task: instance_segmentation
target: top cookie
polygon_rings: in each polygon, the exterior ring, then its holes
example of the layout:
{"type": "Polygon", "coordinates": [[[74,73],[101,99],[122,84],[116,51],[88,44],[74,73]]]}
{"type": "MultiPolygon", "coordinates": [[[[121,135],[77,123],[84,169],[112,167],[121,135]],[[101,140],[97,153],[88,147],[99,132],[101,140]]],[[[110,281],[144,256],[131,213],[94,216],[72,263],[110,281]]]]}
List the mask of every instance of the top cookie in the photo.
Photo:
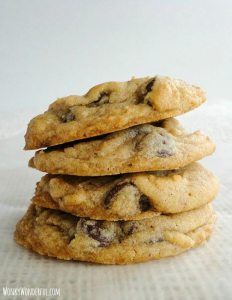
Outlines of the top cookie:
{"type": "Polygon", "coordinates": [[[43,114],[37,116],[30,121],[25,137],[25,150],[37,149],[95,136],[120,130],[136,125],[157,121],[182,114],[193,109],[201,104],[206,100],[204,92],[198,87],[190,85],[180,80],[173,79],[166,77],[157,76],[137,79],[132,79],[126,82],[109,82],[98,85],[92,88],[83,96],[71,96],[59,99],[50,105],[48,110],[43,114]]]}

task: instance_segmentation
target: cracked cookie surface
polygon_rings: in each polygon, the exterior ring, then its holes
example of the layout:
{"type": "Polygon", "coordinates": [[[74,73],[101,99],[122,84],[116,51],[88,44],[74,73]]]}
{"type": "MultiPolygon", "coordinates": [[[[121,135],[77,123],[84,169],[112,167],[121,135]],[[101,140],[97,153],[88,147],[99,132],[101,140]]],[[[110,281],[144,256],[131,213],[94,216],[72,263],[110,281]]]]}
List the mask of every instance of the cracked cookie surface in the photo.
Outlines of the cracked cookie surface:
{"type": "Polygon", "coordinates": [[[36,149],[61,144],[72,141],[100,135],[128,128],[135,125],[153,122],[182,114],[193,109],[201,104],[206,100],[204,92],[198,87],[187,84],[184,81],[172,79],[168,77],[157,76],[137,79],[132,79],[126,82],[109,82],[98,85],[92,88],[83,96],[71,96],[59,99],[50,105],[48,110],[44,113],[35,117],[30,122],[25,137],[25,149],[36,149]]]}
{"type": "Polygon", "coordinates": [[[216,217],[210,204],[191,211],[167,216],[163,215],[139,221],[121,221],[115,222],[103,221],[99,221],[81,218],[55,210],[43,208],[31,205],[26,214],[17,224],[15,234],[15,239],[17,243],[40,254],[67,260],[75,260],[86,261],[105,264],[123,264],[140,262],[148,260],[177,255],[204,242],[210,237],[216,217]]]}
{"type": "Polygon", "coordinates": [[[211,201],[215,196],[218,190],[218,182],[213,174],[198,163],[194,163],[182,169],[170,171],[162,171],[141,173],[102,177],[80,177],[64,175],[45,175],[37,184],[35,195],[32,199],[33,203],[39,206],[48,208],[57,209],[82,217],[88,217],[92,219],[116,221],[119,220],[136,220],[150,218],[161,213],[176,213],[186,211],[197,208],[211,201]]]}
{"type": "Polygon", "coordinates": [[[183,167],[193,162],[213,153],[215,149],[214,143],[205,135],[199,131],[189,134],[185,133],[177,120],[171,118],[157,123],[140,125],[86,141],[82,141],[51,147],[45,150],[37,151],[29,163],[30,166],[42,171],[53,174],[61,174],[85,176],[98,176],[137,172],[176,169],[183,167]]]}

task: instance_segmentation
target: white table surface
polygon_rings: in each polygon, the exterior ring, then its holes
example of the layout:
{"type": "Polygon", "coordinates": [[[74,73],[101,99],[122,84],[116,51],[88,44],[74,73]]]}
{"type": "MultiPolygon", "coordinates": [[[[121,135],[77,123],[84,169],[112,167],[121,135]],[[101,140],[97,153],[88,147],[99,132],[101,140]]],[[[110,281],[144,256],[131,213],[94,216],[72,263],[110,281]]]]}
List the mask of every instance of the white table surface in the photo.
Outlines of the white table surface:
{"type": "MultiPolygon", "coordinates": [[[[217,150],[214,155],[203,160],[204,164],[216,173],[221,183],[221,190],[214,204],[218,217],[215,232],[209,242],[203,246],[174,258],[170,258],[133,265],[123,266],[105,266],[86,263],[58,261],[58,260],[41,257],[18,246],[13,240],[13,234],[16,222],[24,213],[32,196],[35,184],[43,173],[27,168],[27,161],[33,152],[23,152],[23,134],[28,116],[22,112],[18,117],[15,113],[13,124],[6,116],[2,116],[0,127],[0,213],[1,224],[0,231],[0,287],[60,287],[61,295],[58,299],[98,300],[111,299],[132,299],[139,300],[162,299],[195,300],[232,299],[232,235],[231,231],[232,225],[232,170],[231,166],[232,156],[232,101],[220,100],[216,103],[207,103],[200,108],[179,118],[187,128],[195,130],[200,128],[211,136],[217,144],[217,150]]],[[[0,290],[0,298],[6,298],[0,290]]]]}

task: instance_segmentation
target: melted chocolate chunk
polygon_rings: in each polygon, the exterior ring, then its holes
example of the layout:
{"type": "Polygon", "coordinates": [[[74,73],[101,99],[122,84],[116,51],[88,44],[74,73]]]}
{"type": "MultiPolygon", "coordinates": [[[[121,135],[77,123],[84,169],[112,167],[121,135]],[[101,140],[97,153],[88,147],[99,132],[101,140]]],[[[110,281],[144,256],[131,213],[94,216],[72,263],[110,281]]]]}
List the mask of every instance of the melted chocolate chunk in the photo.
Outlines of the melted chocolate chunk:
{"type": "Polygon", "coordinates": [[[125,233],[128,235],[130,235],[134,233],[137,228],[138,227],[134,224],[131,224],[131,226],[129,226],[129,229],[128,227],[125,233]]]}
{"type": "MultiPolygon", "coordinates": [[[[144,99],[149,92],[151,91],[156,79],[157,78],[153,78],[146,86],[145,88],[145,92],[141,93],[140,91],[137,96],[137,100],[136,102],[137,104],[145,102],[144,101],[144,99]]],[[[151,106],[151,105],[148,100],[147,104],[151,106]]]]}
{"type": "Polygon", "coordinates": [[[152,206],[147,196],[143,195],[142,194],[139,200],[140,211],[141,210],[143,212],[150,210],[152,207],[152,206]]]}
{"type": "Polygon", "coordinates": [[[103,221],[95,221],[91,220],[91,221],[82,220],[81,225],[83,229],[83,231],[89,235],[92,238],[100,243],[99,246],[100,247],[105,247],[109,245],[111,241],[102,235],[101,228],[103,221]]]}
{"type": "Polygon", "coordinates": [[[65,113],[61,115],[61,120],[65,123],[73,121],[75,119],[75,115],[72,113],[70,109],[68,109],[65,113]]]}
{"type": "Polygon", "coordinates": [[[107,193],[107,194],[104,200],[103,205],[105,208],[109,208],[110,205],[112,201],[112,198],[121,190],[125,187],[128,186],[133,185],[132,183],[124,182],[125,183],[117,184],[107,193]]]}
{"type": "Polygon", "coordinates": [[[160,157],[167,157],[172,156],[175,154],[173,152],[167,149],[162,149],[157,151],[157,156],[160,157]]]}
{"type": "Polygon", "coordinates": [[[105,92],[102,92],[98,98],[98,99],[88,104],[87,107],[95,107],[99,106],[103,104],[109,103],[109,94],[105,92]]]}
{"type": "Polygon", "coordinates": [[[151,91],[156,79],[157,78],[155,78],[151,80],[147,85],[145,89],[146,90],[146,94],[143,96],[147,96],[145,95],[151,91]]]}
{"type": "Polygon", "coordinates": [[[121,235],[119,237],[119,241],[120,243],[129,236],[133,234],[136,230],[138,227],[136,223],[132,221],[131,222],[123,221],[117,221],[120,222],[120,226],[122,230],[121,233],[121,235]]]}
{"type": "Polygon", "coordinates": [[[163,238],[159,238],[155,241],[159,243],[164,241],[164,239],[163,238]]]}

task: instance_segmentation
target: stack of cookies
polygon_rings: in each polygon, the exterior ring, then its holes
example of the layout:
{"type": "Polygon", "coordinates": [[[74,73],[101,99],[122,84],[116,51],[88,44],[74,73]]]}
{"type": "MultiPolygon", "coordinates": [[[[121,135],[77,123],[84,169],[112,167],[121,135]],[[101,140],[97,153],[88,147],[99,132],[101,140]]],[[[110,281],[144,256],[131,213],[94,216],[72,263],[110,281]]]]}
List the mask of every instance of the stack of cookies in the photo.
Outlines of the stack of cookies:
{"type": "Polygon", "coordinates": [[[29,162],[29,166],[47,173],[37,184],[35,194],[27,212],[17,225],[14,238],[19,244],[40,254],[68,260],[77,260],[108,264],[127,264],[176,255],[201,244],[210,237],[215,221],[215,215],[210,203],[217,193],[218,183],[214,175],[196,161],[214,152],[216,146],[208,137],[199,131],[188,134],[174,117],[196,108],[206,100],[204,92],[198,87],[190,85],[180,80],[157,76],[130,80],[126,82],[109,82],[92,87],[84,96],[71,96],[59,99],[50,105],[48,110],[30,121],[25,137],[26,143],[25,150],[47,148],[37,151],[29,162]]]}

